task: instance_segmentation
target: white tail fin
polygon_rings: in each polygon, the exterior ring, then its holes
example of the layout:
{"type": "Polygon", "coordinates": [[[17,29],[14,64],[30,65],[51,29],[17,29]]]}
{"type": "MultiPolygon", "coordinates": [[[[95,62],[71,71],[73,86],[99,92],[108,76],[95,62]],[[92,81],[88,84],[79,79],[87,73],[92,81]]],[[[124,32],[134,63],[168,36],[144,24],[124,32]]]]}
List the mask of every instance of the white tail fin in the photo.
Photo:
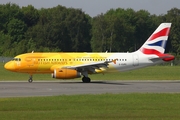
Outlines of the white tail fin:
{"type": "Polygon", "coordinates": [[[169,33],[171,25],[171,23],[161,23],[159,26],[154,32],[147,40],[142,46],[139,50],[143,53],[146,54],[160,54],[164,53],[166,45],[168,38],[169,33]]]}

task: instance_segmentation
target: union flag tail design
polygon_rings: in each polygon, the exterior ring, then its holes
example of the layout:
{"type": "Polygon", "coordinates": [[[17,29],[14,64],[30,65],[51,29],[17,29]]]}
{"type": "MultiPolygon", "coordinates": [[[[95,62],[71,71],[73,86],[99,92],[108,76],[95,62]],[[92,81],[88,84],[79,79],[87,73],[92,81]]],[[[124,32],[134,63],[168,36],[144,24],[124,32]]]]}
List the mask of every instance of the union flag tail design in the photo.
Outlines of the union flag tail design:
{"type": "Polygon", "coordinates": [[[144,54],[147,55],[156,55],[160,58],[165,61],[169,61],[174,59],[174,56],[168,54],[164,54],[166,45],[168,38],[169,33],[170,31],[171,23],[161,23],[159,26],[154,32],[147,40],[142,46],[139,50],[144,54]]]}
{"type": "Polygon", "coordinates": [[[159,26],[154,32],[143,45],[140,49],[141,52],[148,55],[156,54],[156,55],[164,53],[166,45],[168,38],[169,33],[171,25],[171,23],[163,23],[159,25],[159,26]]]}

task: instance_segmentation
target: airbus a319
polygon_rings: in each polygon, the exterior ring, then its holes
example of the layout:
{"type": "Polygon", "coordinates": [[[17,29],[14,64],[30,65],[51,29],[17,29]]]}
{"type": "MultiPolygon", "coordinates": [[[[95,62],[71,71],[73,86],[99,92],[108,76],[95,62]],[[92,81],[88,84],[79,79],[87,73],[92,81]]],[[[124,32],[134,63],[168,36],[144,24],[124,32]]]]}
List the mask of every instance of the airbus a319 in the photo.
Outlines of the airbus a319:
{"type": "Polygon", "coordinates": [[[45,53],[41,52],[37,53],[36,52],[32,53],[27,53],[18,55],[4,65],[5,69],[10,71],[24,73],[28,73],[30,76],[28,80],[30,83],[34,80],[32,79],[33,74],[41,74],[43,73],[52,74],[52,77],[58,79],[71,79],[75,78],[82,77],[82,82],[88,83],[92,80],[87,76],[90,74],[102,73],[127,71],[154,65],[161,63],[170,61],[174,60],[174,56],[169,54],[165,54],[165,49],[171,25],[171,23],[163,23],[159,25],[159,26],[147,40],[137,51],[129,53],[63,53],[59,52],[49,53],[45,53]]]}

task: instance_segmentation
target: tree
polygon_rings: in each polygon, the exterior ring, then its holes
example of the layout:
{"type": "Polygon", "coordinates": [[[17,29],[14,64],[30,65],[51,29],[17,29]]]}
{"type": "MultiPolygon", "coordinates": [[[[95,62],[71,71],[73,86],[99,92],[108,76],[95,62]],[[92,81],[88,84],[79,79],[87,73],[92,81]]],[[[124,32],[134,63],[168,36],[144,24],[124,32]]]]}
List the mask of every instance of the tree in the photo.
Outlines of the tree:
{"type": "Polygon", "coordinates": [[[103,14],[102,14],[100,15],[99,15],[93,18],[92,27],[92,35],[91,44],[92,50],[97,52],[101,52],[105,51],[104,52],[108,49],[107,44],[106,36],[107,34],[106,35],[107,24],[108,24],[106,20],[105,19],[103,14]]]}
{"type": "Polygon", "coordinates": [[[28,27],[31,27],[37,23],[39,19],[39,15],[38,10],[33,7],[35,6],[29,5],[26,7],[22,7],[22,10],[21,8],[23,15],[23,19],[25,23],[26,23],[28,27]]]}
{"type": "Polygon", "coordinates": [[[76,9],[69,8],[68,12],[69,11],[67,16],[65,20],[67,24],[66,23],[67,31],[68,31],[71,44],[70,43],[72,50],[70,51],[80,52],[84,52],[91,51],[91,47],[90,43],[91,35],[90,36],[91,25],[89,20],[85,14],[85,13],[81,11],[83,10],[77,9],[76,9]]]}
{"type": "Polygon", "coordinates": [[[13,19],[8,23],[7,28],[8,34],[13,38],[11,39],[15,42],[18,42],[22,40],[23,38],[24,40],[24,33],[26,32],[27,28],[26,24],[22,21],[17,19],[13,19]]]}
{"type": "Polygon", "coordinates": [[[172,23],[172,27],[170,33],[170,40],[169,44],[170,42],[172,46],[170,47],[172,47],[169,51],[174,53],[179,56],[180,50],[180,40],[179,42],[180,38],[180,9],[176,8],[172,8],[172,9],[168,11],[168,12],[165,16],[165,20],[172,23]]]}
{"type": "Polygon", "coordinates": [[[106,14],[102,15],[104,14],[99,15],[93,19],[93,28],[92,32],[93,36],[91,42],[93,51],[105,51],[107,50],[115,52],[120,51],[127,51],[131,50],[130,47],[133,43],[131,40],[132,40],[134,31],[134,27],[129,22],[131,18],[130,19],[130,15],[125,14],[131,11],[132,15],[133,15],[133,10],[129,9],[127,11],[119,8],[119,9],[114,10],[114,9],[109,10],[106,14]],[[129,21],[126,20],[129,19],[129,21]]]}
{"type": "Polygon", "coordinates": [[[11,40],[11,36],[7,35],[5,35],[1,30],[0,35],[0,55],[7,56],[11,56],[12,54],[10,52],[12,41],[11,40]]]}
{"type": "MultiPolygon", "coordinates": [[[[2,27],[3,32],[6,33],[7,33],[8,30],[6,29],[9,23],[12,19],[15,19],[22,20],[23,16],[23,12],[22,14],[20,7],[18,5],[10,3],[7,3],[7,4],[0,6],[0,12],[1,10],[0,15],[0,20],[1,24],[0,24],[2,27]]],[[[1,31],[1,27],[0,29],[1,31]]]]}

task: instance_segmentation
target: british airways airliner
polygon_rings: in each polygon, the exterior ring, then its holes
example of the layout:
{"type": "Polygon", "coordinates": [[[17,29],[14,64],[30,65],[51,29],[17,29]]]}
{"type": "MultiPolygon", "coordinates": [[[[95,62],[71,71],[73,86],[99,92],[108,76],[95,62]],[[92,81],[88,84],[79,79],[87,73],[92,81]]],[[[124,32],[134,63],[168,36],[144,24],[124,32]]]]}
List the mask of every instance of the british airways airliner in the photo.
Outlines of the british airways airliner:
{"type": "Polygon", "coordinates": [[[30,83],[34,80],[32,78],[33,74],[39,74],[43,73],[52,74],[52,77],[58,79],[71,79],[75,78],[82,77],[82,82],[88,83],[92,80],[87,76],[90,74],[102,73],[127,71],[154,65],[161,63],[170,61],[174,60],[174,56],[169,54],[164,54],[167,41],[171,25],[171,23],[162,23],[147,40],[137,51],[130,53],[60,53],[62,52],[46,53],[41,52],[37,53],[35,52],[22,54],[15,57],[10,61],[5,64],[5,69],[15,72],[28,73],[30,76],[28,80],[30,83]]]}

